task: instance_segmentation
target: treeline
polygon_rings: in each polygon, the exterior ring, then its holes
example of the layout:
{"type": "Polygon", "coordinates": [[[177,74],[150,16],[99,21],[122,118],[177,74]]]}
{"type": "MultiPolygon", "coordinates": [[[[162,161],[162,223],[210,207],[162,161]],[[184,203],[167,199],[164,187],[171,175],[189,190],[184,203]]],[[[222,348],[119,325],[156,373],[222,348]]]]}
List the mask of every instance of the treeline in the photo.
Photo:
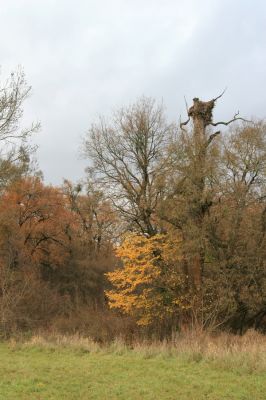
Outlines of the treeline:
{"type": "Polygon", "coordinates": [[[265,261],[266,201],[265,185],[266,171],[266,127],[263,121],[246,121],[237,114],[228,121],[214,121],[212,112],[220,96],[207,102],[195,98],[188,111],[188,120],[178,123],[168,123],[164,108],[152,99],[143,97],[131,106],[117,110],[109,121],[102,117],[90,128],[84,143],[84,155],[89,160],[86,181],[74,184],[66,180],[59,188],[45,185],[39,172],[31,161],[33,149],[29,147],[29,136],[39,127],[35,124],[29,129],[21,130],[22,106],[30,90],[22,72],[18,70],[2,87],[1,94],[0,137],[2,144],[0,171],[0,327],[3,335],[42,329],[87,334],[97,340],[109,340],[116,336],[155,335],[162,337],[178,330],[195,328],[208,329],[224,329],[240,334],[250,327],[266,331],[266,265],[265,261]],[[225,127],[221,132],[217,127],[225,127]]]}

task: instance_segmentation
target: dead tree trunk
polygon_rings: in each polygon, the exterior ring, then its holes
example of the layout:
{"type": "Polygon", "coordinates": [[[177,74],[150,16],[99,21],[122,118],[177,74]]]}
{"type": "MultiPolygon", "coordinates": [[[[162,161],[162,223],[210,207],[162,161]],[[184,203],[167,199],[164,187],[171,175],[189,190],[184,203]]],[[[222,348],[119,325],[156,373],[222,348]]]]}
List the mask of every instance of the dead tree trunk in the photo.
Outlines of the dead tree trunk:
{"type": "Polygon", "coordinates": [[[200,290],[202,283],[202,276],[204,268],[204,256],[203,227],[204,216],[208,205],[204,196],[206,176],[206,156],[208,144],[208,141],[206,137],[206,128],[212,121],[212,111],[216,102],[213,100],[206,102],[201,101],[197,98],[193,98],[193,105],[188,112],[188,116],[192,118],[193,124],[194,156],[192,172],[193,176],[194,198],[192,199],[192,221],[195,231],[194,235],[198,236],[194,245],[194,253],[191,262],[191,272],[193,285],[195,289],[200,290]]]}
{"type": "Polygon", "coordinates": [[[220,134],[220,131],[217,131],[208,136],[207,129],[208,126],[228,125],[232,122],[244,118],[238,117],[238,113],[228,122],[223,121],[215,123],[213,121],[213,111],[216,102],[223,94],[223,93],[216,98],[206,102],[202,101],[198,98],[193,98],[193,104],[188,110],[188,120],[180,124],[181,129],[184,130],[184,125],[187,125],[192,118],[193,126],[193,133],[194,157],[192,161],[191,175],[191,180],[193,184],[193,194],[190,200],[190,219],[194,229],[193,238],[193,253],[191,258],[189,272],[194,289],[198,291],[201,289],[205,255],[203,225],[205,214],[213,203],[206,197],[206,193],[207,163],[208,147],[216,136],[220,134]]]}

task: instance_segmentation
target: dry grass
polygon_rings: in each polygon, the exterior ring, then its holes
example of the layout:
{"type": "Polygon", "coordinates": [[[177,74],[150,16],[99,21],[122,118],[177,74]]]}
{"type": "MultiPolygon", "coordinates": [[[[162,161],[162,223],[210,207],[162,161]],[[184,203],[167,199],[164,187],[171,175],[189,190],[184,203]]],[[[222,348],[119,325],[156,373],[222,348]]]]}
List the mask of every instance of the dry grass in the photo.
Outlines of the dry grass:
{"type": "Polygon", "coordinates": [[[256,371],[266,371],[266,336],[262,335],[255,331],[251,330],[242,336],[237,336],[225,333],[221,333],[216,335],[194,332],[173,336],[171,340],[165,341],[141,341],[135,342],[130,345],[126,344],[122,339],[116,339],[112,343],[103,345],[96,342],[89,338],[82,337],[78,335],[67,336],[58,334],[40,335],[36,335],[32,337],[27,341],[21,342],[12,340],[8,343],[10,347],[16,349],[19,347],[26,348],[30,348],[35,347],[49,349],[55,351],[64,348],[71,349],[82,352],[112,354],[123,355],[129,352],[137,353],[144,358],[161,357],[181,357],[187,361],[196,362],[205,361],[214,363],[218,366],[226,369],[237,368],[243,368],[249,372],[256,371]]]}
{"type": "Polygon", "coordinates": [[[171,342],[162,342],[147,344],[142,343],[134,345],[134,350],[142,353],[147,357],[157,355],[172,356],[180,356],[189,361],[195,362],[204,361],[213,362],[221,367],[228,369],[241,367],[249,371],[266,371],[266,336],[262,335],[255,331],[251,330],[242,336],[237,336],[224,333],[217,335],[213,335],[195,332],[179,337],[174,337],[171,342]]]}

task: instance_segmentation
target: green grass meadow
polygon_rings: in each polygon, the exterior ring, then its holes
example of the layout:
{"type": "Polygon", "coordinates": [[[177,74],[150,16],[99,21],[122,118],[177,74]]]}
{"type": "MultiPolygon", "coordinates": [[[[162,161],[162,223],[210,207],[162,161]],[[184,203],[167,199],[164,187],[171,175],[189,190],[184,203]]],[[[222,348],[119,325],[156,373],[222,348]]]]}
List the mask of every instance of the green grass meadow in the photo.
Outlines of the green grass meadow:
{"type": "Polygon", "coordinates": [[[207,399],[218,400],[227,399],[266,400],[266,371],[259,368],[250,368],[248,364],[237,363],[237,367],[232,368],[232,364],[222,361],[208,360],[201,357],[176,356],[165,354],[151,354],[144,352],[126,350],[118,352],[110,350],[92,352],[83,349],[46,347],[32,346],[33,347],[15,346],[6,343],[0,345],[0,400],[7,400],[11,399],[22,400],[40,399],[45,400],[70,400],[79,399],[110,400],[114,399],[133,400],[141,399],[158,400],[194,400],[207,399]]]}

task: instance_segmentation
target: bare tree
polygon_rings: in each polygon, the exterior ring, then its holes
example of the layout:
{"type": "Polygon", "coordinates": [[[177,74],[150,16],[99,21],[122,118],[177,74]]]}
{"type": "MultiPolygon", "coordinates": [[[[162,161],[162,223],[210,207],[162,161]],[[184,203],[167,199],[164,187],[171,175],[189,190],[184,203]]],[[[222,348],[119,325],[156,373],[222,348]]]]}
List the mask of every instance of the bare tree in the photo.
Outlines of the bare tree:
{"type": "Polygon", "coordinates": [[[85,143],[85,153],[94,164],[90,170],[97,174],[98,180],[104,187],[104,192],[108,193],[114,204],[130,227],[149,235],[155,234],[158,228],[154,216],[155,211],[162,186],[159,182],[164,179],[164,168],[161,162],[167,141],[175,127],[166,122],[162,105],[156,105],[153,99],[143,97],[133,105],[115,112],[111,121],[107,123],[104,118],[100,118],[98,124],[92,125],[85,143]]]}
{"type": "Polygon", "coordinates": [[[14,176],[25,169],[25,167],[29,166],[29,154],[33,152],[34,148],[28,145],[27,140],[31,134],[35,132],[39,129],[40,125],[39,123],[32,123],[28,128],[22,128],[21,126],[23,118],[23,106],[31,91],[31,87],[27,84],[23,70],[19,67],[16,71],[11,73],[8,79],[0,83],[0,185],[1,185],[8,180],[10,176],[14,176]]]}
{"type": "Polygon", "coordinates": [[[240,120],[245,121],[237,112],[234,117],[227,121],[213,122],[213,110],[218,99],[222,97],[224,91],[221,95],[207,102],[202,101],[198,98],[193,98],[193,105],[187,110],[188,114],[188,119],[184,122],[179,123],[181,130],[185,131],[185,126],[192,120],[193,127],[192,132],[192,145],[190,149],[192,155],[189,162],[190,182],[190,197],[187,201],[188,205],[189,222],[186,220],[187,226],[190,226],[189,231],[190,238],[193,243],[193,252],[191,252],[192,258],[188,264],[190,267],[190,273],[195,288],[199,289],[201,288],[205,254],[204,233],[203,224],[205,215],[214,202],[207,195],[206,185],[209,156],[209,150],[213,141],[222,132],[218,131],[209,134],[209,127],[215,127],[221,125],[227,126],[236,121],[240,120]]]}
{"type": "Polygon", "coordinates": [[[20,125],[23,114],[23,110],[22,106],[25,100],[30,95],[31,87],[27,84],[23,70],[19,68],[16,72],[12,72],[9,77],[0,87],[0,141],[12,143],[17,139],[26,139],[30,133],[39,128],[39,124],[33,124],[28,128],[20,130],[20,125]]]}

